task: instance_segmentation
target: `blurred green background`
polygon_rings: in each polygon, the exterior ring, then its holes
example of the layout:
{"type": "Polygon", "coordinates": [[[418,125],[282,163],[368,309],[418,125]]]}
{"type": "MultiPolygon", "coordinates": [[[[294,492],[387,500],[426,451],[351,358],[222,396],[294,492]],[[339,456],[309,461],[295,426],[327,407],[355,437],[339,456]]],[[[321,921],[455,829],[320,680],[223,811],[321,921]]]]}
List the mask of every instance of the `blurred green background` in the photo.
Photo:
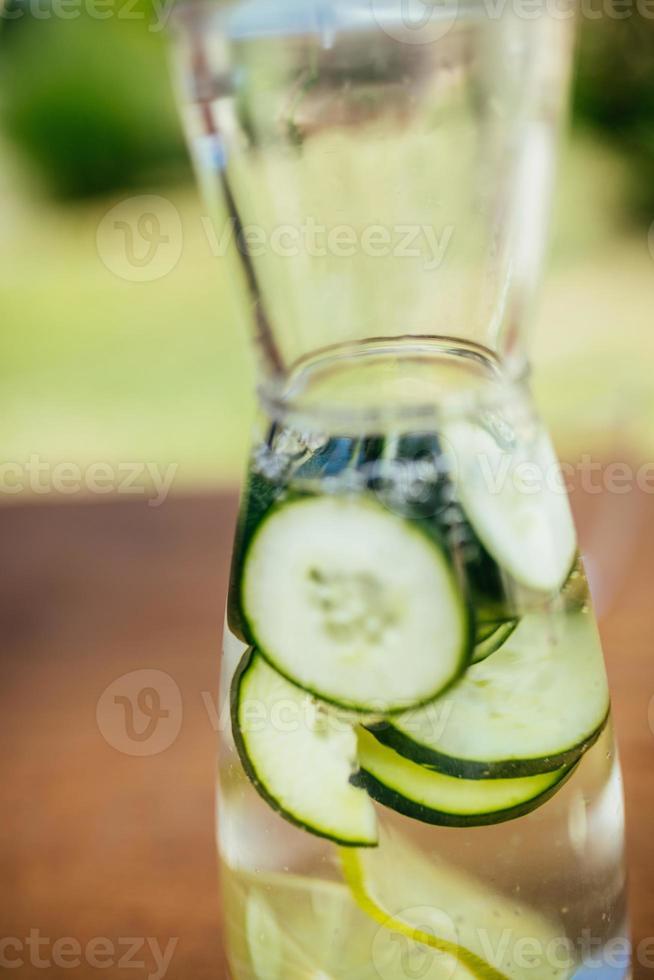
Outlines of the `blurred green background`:
{"type": "MultiPolygon", "coordinates": [[[[55,8],[68,16],[49,16],[48,0],[24,3],[8,0],[0,28],[0,180],[4,219],[0,227],[0,307],[4,323],[0,354],[0,442],[4,460],[44,459],[88,462],[148,461],[158,465],[179,464],[175,490],[234,481],[241,473],[253,412],[253,372],[234,256],[213,256],[182,141],[171,92],[163,23],[165,10],[142,1],[115,4],[94,0],[55,8]],[[180,214],[183,247],[171,270],[150,282],[122,278],[96,243],[103,217],[115,206],[144,194],[164,196],[180,214]]],[[[654,451],[654,403],[652,317],[654,303],[654,95],[654,20],[643,19],[635,7],[628,18],[581,19],[571,138],[563,154],[550,260],[533,341],[537,394],[564,454],[581,450],[643,456],[654,451]]]]}

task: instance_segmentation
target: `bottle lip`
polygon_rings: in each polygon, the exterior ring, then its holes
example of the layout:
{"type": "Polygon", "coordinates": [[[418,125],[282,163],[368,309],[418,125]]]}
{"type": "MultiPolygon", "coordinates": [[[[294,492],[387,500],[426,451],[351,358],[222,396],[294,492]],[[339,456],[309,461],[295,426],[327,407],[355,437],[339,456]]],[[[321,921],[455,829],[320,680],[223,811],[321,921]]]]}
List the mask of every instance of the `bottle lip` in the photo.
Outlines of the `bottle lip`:
{"type": "Polygon", "coordinates": [[[371,383],[364,383],[364,396],[352,401],[340,394],[337,398],[316,393],[310,387],[319,371],[326,377],[343,367],[347,369],[361,353],[370,358],[401,355],[414,359],[434,355],[433,338],[404,337],[368,340],[363,345],[338,345],[315,352],[297,362],[286,375],[269,376],[258,385],[257,391],[261,408],[268,418],[298,430],[336,434],[364,434],[392,429],[410,431],[437,429],[446,420],[478,418],[487,412],[500,412],[515,418],[532,414],[529,384],[530,370],[525,358],[499,359],[490,349],[454,338],[438,338],[438,355],[464,359],[477,373],[478,382],[473,385],[449,386],[441,388],[435,383],[427,398],[419,392],[425,388],[416,382],[414,395],[412,379],[404,387],[402,397],[395,397],[371,383]],[[398,339],[406,346],[398,349],[398,339]]]}

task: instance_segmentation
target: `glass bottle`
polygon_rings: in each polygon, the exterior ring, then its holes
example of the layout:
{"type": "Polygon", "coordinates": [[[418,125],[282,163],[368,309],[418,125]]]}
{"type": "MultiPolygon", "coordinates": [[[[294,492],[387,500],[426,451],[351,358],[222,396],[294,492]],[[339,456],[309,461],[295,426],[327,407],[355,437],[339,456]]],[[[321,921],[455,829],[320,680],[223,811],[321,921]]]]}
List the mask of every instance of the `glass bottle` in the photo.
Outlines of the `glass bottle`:
{"type": "Polygon", "coordinates": [[[621,977],[629,972],[624,882],[622,793],[599,636],[558,463],[529,393],[526,358],[529,312],[541,264],[559,125],[569,76],[573,9],[564,6],[531,11],[479,2],[410,5],[403,0],[245,0],[239,3],[183,6],[177,16],[177,61],[184,114],[199,178],[220,230],[230,228],[239,249],[259,356],[260,412],[236,534],[221,673],[221,696],[231,719],[221,732],[218,831],[227,954],[234,980],[316,980],[621,977]]]}

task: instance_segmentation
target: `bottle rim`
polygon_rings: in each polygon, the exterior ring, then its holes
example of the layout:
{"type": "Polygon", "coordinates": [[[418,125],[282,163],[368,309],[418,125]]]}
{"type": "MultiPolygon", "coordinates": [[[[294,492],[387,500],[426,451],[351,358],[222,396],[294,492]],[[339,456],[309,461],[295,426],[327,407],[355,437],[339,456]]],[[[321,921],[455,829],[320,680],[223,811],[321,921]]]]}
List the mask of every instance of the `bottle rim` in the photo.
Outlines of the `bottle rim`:
{"type": "Polygon", "coordinates": [[[256,387],[260,406],[266,416],[276,422],[303,430],[355,434],[400,427],[415,430],[436,428],[445,420],[478,417],[485,412],[500,411],[515,416],[532,414],[529,387],[530,369],[523,357],[502,360],[489,348],[454,337],[403,336],[375,338],[353,344],[339,344],[317,350],[298,360],[285,374],[268,376],[256,387]],[[436,353],[441,357],[455,358],[460,365],[464,360],[477,375],[479,383],[471,387],[448,387],[441,390],[435,385],[431,397],[390,397],[368,385],[364,399],[350,400],[346,397],[317,396],[309,387],[319,372],[326,376],[342,367],[347,369],[355,358],[405,357],[412,360],[427,359],[436,353]]]}

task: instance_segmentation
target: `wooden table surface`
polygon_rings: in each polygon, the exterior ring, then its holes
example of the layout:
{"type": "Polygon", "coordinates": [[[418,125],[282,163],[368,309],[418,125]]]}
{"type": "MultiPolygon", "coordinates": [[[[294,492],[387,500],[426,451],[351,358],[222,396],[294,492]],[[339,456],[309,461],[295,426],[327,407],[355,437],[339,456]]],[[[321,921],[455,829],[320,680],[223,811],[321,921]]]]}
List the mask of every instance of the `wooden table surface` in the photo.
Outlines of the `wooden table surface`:
{"type": "MultiPolygon", "coordinates": [[[[3,895],[0,905],[0,955],[17,962],[9,975],[23,979],[48,978],[162,977],[154,955],[173,954],[166,973],[169,980],[219,980],[224,976],[215,875],[213,798],[216,715],[212,712],[235,501],[232,494],[170,500],[159,509],[124,501],[43,506],[29,504],[0,510],[2,645],[1,730],[7,768],[1,783],[0,865],[3,895]],[[150,740],[127,735],[125,710],[116,716],[102,694],[110,684],[127,698],[145,675],[124,678],[139,669],[170,674],[181,703],[150,740]]],[[[633,924],[635,944],[654,934],[654,709],[654,594],[654,495],[600,496],[576,495],[575,505],[583,530],[603,516],[606,541],[595,567],[605,608],[601,624],[609,666],[626,780],[633,924]],[[630,557],[620,546],[629,530],[636,533],[637,551],[630,557]],[[617,583],[608,579],[617,567],[625,573],[617,583]]],[[[643,963],[636,968],[637,978],[654,975],[643,963]]]]}

